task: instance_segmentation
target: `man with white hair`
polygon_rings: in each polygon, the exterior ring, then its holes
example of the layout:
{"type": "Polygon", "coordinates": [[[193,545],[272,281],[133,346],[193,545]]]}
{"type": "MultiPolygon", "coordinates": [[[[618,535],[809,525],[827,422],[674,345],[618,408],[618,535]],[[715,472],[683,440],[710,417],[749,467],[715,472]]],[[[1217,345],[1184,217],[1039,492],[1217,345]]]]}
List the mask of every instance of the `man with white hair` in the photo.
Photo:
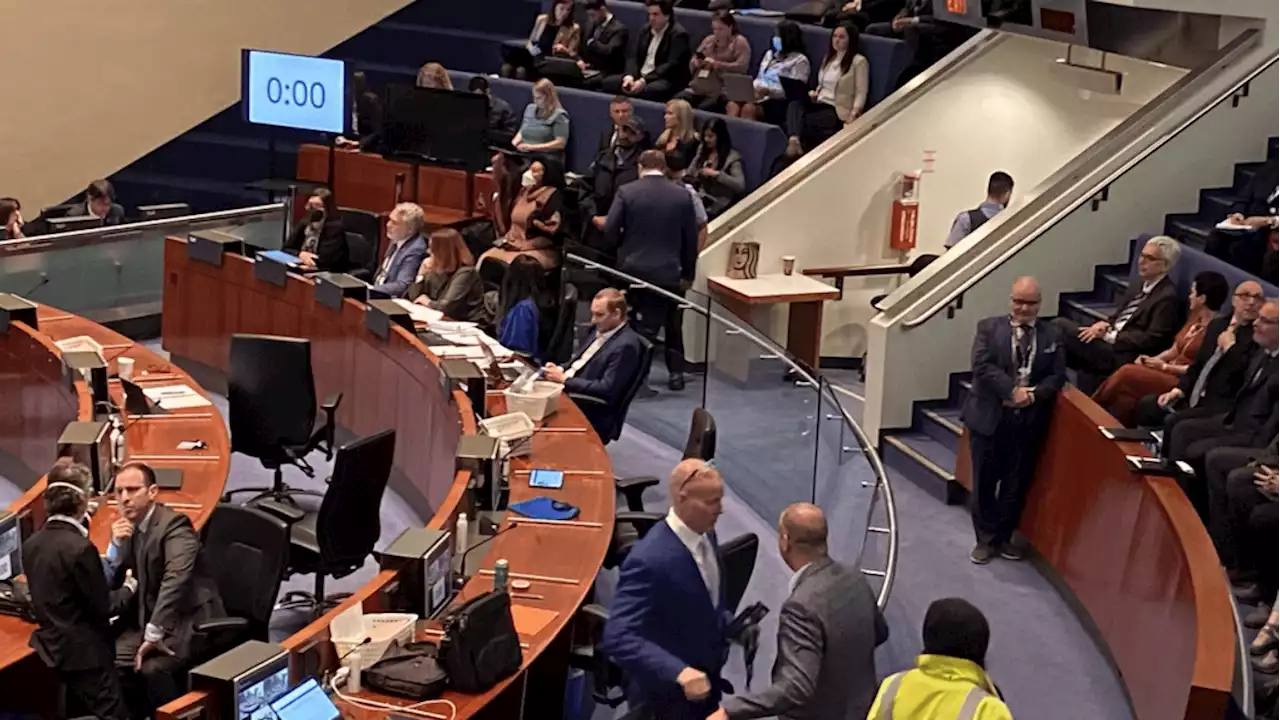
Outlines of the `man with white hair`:
{"type": "Polygon", "coordinates": [[[370,289],[371,296],[402,297],[415,280],[420,266],[427,254],[427,241],[423,235],[424,211],[419,205],[412,203],[398,203],[389,215],[386,228],[388,247],[370,289]]]}
{"type": "Polygon", "coordinates": [[[1138,276],[1119,299],[1115,311],[1108,317],[1084,328],[1068,318],[1060,317],[1052,321],[1064,341],[1068,366],[1079,371],[1077,387],[1090,395],[1107,375],[1141,355],[1155,356],[1170,347],[1181,322],[1178,291],[1167,275],[1180,257],[1180,244],[1168,236],[1156,236],[1147,241],[1138,258],[1138,276]]]}

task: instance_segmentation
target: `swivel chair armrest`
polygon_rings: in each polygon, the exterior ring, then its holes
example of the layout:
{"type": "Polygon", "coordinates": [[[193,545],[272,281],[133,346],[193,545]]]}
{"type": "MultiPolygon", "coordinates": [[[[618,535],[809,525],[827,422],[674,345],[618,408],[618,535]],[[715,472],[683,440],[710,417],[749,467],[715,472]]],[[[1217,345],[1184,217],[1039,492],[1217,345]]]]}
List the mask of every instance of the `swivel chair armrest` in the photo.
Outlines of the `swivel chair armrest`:
{"type": "Polygon", "coordinates": [[[301,521],[305,516],[305,512],[301,509],[293,505],[285,503],[269,498],[265,498],[253,504],[253,506],[274,516],[290,524],[301,521]]]}
{"type": "Polygon", "coordinates": [[[340,392],[327,396],[321,404],[321,408],[328,416],[332,416],[339,406],[343,398],[343,393],[340,392]]]}
{"type": "Polygon", "coordinates": [[[608,620],[609,614],[608,609],[602,605],[593,603],[582,606],[579,610],[580,613],[595,620],[604,621],[608,620]]]}
{"type": "Polygon", "coordinates": [[[580,393],[568,393],[568,395],[575,403],[584,404],[582,403],[604,407],[609,403],[605,400],[591,395],[580,393]]]}
{"type": "Polygon", "coordinates": [[[209,634],[233,631],[242,631],[249,628],[249,622],[247,619],[235,617],[226,617],[208,620],[200,623],[194,626],[194,631],[203,634],[209,634]]]}
{"type": "Polygon", "coordinates": [[[620,511],[615,514],[615,522],[630,524],[635,528],[639,537],[643,537],[648,531],[658,523],[665,519],[666,514],[662,513],[642,511],[620,511]]]}
{"type": "Polygon", "coordinates": [[[321,409],[324,413],[324,422],[313,434],[309,442],[309,449],[323,448],[327,460],[332,460],[335,449],[336,419],[336,414],[344,395],[339,392],[326,397],[321,404],[321,409]]]}
{"type": "Polygon", "coordinates": [[[644,489],[658,485],[661,481],[654,476],[620,477],[615,477],[615,488],[624,495],[629,511],[644,511],[643,498],[644,489]]]}

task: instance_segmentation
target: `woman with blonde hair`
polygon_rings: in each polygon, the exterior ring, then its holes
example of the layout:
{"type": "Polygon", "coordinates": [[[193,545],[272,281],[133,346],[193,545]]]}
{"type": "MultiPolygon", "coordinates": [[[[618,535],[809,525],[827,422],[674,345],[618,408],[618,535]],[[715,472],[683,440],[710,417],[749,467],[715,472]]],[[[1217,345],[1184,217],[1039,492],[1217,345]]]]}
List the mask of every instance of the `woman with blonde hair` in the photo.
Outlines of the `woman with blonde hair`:
{"type": "Polygon", "coordinates": [[[688,163],[692,161],[698,145],[698,135],[695,125],[694,111],[690,103],[683,99],[673,99],[666,103],[664,115],[664,129],[657,139],[656,148],[666,153],[675,152],[681,154],[688,163]]]}
{"type": "Polygon", "coordinates": [[[422,294],[415,298],[415,302],[441,312],[451,320],[474,322],[484,324],[489,322],[490,317],[485,305],[483,283],[476,269],[475,260],[459,231],[445,227],[430,234],[429,239],[429,257],[423,261],[420,271],[422,278],[422,294]]]}
{"type": "Polygon", "coordinates": [[[416,86],[422,88],[454,90],[448,71],[440,64],[435,62],[425,63],[419,70],[416,79],[416,86]]]}
{"type": "Polygon", "coordinates": [[[545,154],[562,162],[570,131],[570,121],[568,113],[561,105],[555,85],[545,78],[535,82],[532,88],[532,102],[525,107],[520,127],[512,141],[513,147],[519,151],[545,154]]]}

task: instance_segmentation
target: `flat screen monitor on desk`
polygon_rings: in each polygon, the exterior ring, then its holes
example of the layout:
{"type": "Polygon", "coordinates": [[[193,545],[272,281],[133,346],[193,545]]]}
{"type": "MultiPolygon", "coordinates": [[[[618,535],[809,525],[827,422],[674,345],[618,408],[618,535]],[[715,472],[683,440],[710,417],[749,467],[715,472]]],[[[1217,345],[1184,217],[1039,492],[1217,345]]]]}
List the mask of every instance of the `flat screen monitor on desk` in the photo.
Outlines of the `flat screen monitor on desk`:
{"type": "Polygon", "coordinates": [[[409,156],[426,162],[473,172],[480,172],[488,165],[489,157],[487,132],[488,116],[488,98],[481,94],[392,84],[387,86],[383,124],[384,150],[389,156],[409,156]]]}
{"type": "Polygon", "coordinates": [[[21,546],[21,531],[18,515],[0,510],[0,582],[9,583],[23,573],[21,546]]]}
{"type": "Polygon", "coordinates": [[[289,687],[289,670],[287,653],[282,653],[276,657],[241,674],[233,679],[234,720],[274,720],[274,715],[270,704],[285,694],[289,687]]]}
{"type": "Polygon", "coordinates": [[[50,233],[60,233],[99,227],[103,226],[103,219],[89,215],[81,216],[67,216],[55,218],[49,218],[46,220],[50,233]]]}
{"type": "Polygon", "coordinates": [[[439,539],[428,551],[423,560],[425,617],[432,618],[439,614],[451,601],[455,593],[455,586],[452,569],[453,561],[450,533],[443,533],[439,539]]]}

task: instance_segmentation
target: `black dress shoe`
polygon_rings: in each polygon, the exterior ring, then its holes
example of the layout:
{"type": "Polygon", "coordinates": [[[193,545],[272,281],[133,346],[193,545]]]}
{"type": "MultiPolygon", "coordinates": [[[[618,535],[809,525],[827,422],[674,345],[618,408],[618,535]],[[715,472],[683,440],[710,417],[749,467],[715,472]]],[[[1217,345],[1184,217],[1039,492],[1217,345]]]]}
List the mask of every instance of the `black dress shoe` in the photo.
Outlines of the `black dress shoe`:
{"type": "Polygon", "coordinates": [[[1258,657],[1252,658],[1251,662],[1255,670],[1261,673],[1271,675],[1276,675],[1280,669],[1280,659],[1278,659],[1277,651],[1273,650],[1262,657],[1258,657]]]}
{"type": "Polygon", "coordinates": [[[1000,556],[1005,559],[1012,561],[1020,561],[1024,559],[1026,550],[1025,542],[1015,539],[1001,545],[1000,556]]]}
{"type": "Polygon", "coordinates": [[[1238,602],[1245,604],[1258,604],[1263,598],[1260,590],[1256,584],[1251,584],[1246,586],[1232,588],[1233,594],[1238,602]]]}
{"type": "Polygon", "coordinates": [[[682,373],[674,373],[670,375],[667,385],[669,389],[673,391],[682,391],[685,387],[685,379],[682,373]]]}
{"type": "Polygon", "coordinates": [[[984,565],[990,562],[995,553],[995,549],[990,545],[985,543],[978,543],[972,550],[970,554],[970,561],[976,564],[984,565]]]}

